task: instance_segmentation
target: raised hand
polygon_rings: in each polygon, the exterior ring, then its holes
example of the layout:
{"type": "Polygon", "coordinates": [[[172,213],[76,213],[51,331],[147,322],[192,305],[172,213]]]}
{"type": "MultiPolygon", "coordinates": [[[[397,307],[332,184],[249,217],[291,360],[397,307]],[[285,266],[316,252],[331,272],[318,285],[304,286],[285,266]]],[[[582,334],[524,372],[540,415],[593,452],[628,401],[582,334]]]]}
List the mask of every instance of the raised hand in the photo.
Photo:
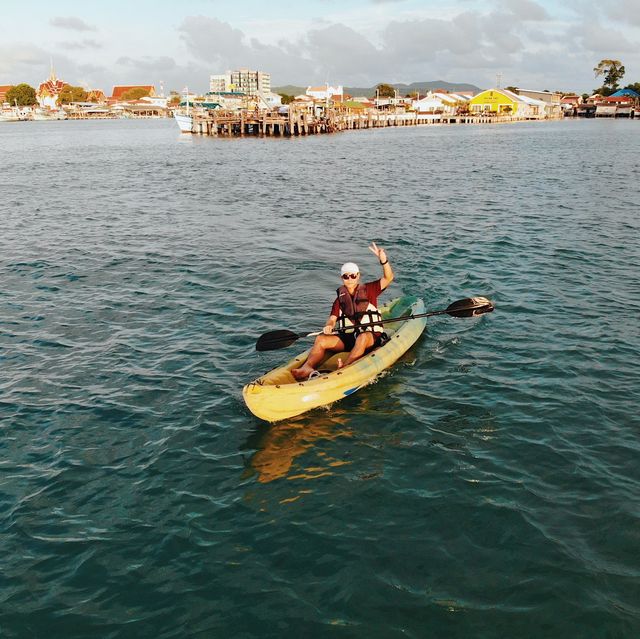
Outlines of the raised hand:
{"type": "Polygon", "coordinates": [[[381,263],[387,262],[387,258],[385,250],[377,246],[375,242],[372,242],[370,246],[369,245],[369,250],[373,252],[381,263]]]}

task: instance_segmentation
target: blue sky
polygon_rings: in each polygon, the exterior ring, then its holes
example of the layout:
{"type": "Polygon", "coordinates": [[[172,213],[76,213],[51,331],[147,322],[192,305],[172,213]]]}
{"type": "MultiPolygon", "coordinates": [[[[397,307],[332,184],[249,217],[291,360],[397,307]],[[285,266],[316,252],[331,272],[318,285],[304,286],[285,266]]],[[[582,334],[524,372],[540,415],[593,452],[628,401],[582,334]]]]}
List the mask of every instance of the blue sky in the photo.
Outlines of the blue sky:
{"type": "Polygon", "coordinates": [[[563,6],[543,0],[422,0],[312,0],[308,2],[272,2],[216,0],[111,0],[107,3],[27,0],[20,2],[3,2],[0,15],[3,36],[0,42],[0,85],[25,81],[36,85],[47,77],[52,57],[57,75],[67,82],[110,92],[113,84],[164,84],[165,89],[207,90],[209,74],[245,66],[271,72],[274,85],[330,83],[367,87],[382,81],[405,82],[436,80],[473,83],[483,88],[495,86],[497,73],[502,75],[502,84],[538,89],[587,91],[599,85],[591,70],[601,58],[620,59],[628,70],[623,82],[640,82],[640,0],[565,0],[563,6]]]}

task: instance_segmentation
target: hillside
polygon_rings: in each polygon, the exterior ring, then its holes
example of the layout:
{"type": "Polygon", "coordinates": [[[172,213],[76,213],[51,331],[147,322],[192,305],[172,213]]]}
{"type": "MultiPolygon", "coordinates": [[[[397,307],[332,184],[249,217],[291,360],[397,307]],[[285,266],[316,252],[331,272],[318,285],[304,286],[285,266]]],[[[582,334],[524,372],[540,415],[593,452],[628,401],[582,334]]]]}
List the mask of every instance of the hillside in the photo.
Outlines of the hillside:
{"type": "MultiPolygon", "coordinates": [[[[416,91],[425,92],[436,89],[444,89],[450,92],[463,91],[470,91],[479,92],[480,90],[476,85],[465,83],[454,83],[438,80],[440,81],[429,81],[415,82],[410,84],[396,83],[389,83],[398,90],[399,95],[404,95],[416,91]]],[[[369,87],[343,87],[346,93],[353,96],[363,96],[375,97],[376,85],[369,87]]],[[[284,86],[271,88],[275,93],[282,93],[290,95],[297,95],[305,93],[306,87],[291,85],[284,86]]]]}

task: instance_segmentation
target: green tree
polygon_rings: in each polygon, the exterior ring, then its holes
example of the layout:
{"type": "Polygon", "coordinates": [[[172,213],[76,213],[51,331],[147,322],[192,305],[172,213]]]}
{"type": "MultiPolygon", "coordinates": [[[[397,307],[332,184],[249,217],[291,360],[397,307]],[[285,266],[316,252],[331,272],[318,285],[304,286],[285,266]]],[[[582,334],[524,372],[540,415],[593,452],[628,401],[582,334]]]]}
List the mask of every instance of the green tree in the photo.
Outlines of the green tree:
{"type": "Polygon", "coordinates": [[[181,101],[180,95],[174,94],[169,98],[168,103],[167,103],[169,107],[175,107],[179,105],[181,101]]]}
{"type": "Polygon", "coordinates": [[[519,88],[514,86],[509,86],[505,89],[508,90],[514,93],[518,93],[519,88]]]}
{"type": "Polygon", "coordinates": [[[377,85],[376,89],[379,97],[395,97],[396,93],[395,89],[391,84],[382,83],[377,85]]]}
{"type": "Polygon", "coordinates": [[[285,105],[289,104],[294,101],[295,97],[295,96],[284,93],[280,93],[279,95],[281,96],[282,100],[282,104],[285,105]]]}
{"type": "Polygon", "coordinates": [[[619,60],[603,59],[598,64],[593,70],[596,78],[600,76],[604,76],[603,88],[609,90],[609,95],[617,90],[620,82],[625,73],[625,68],[619,60]]]}
{"type": "Polygon", "coordinates": [[[67,104],[73,102],[82,102],[87,100],[88,94],[82,87],[76,86],[66,85],[61,91],[58,98],[58,104],[67,104]]]}
{"type": "Polygon", "coordinates": [[[31,106],[37,103],[36,92],[34,88],[24,82],[13,87],[7,91],[5,101],[11,104],[16,104],[19,106],[31,106]]]}
{"type": "Polygon", "coordinates": [[[639,94],[640,94],[640,82],[636,82],[627,85],[623,88],[632,90],[639,94]]]}
{"type": "Polygon", "coordinates": [[[137,100],[143,97],[149,96],[150,90],[143,87],[135,87],[130,89],[122,94],[121,99],[125,101],[130,100],[137,100]]]}

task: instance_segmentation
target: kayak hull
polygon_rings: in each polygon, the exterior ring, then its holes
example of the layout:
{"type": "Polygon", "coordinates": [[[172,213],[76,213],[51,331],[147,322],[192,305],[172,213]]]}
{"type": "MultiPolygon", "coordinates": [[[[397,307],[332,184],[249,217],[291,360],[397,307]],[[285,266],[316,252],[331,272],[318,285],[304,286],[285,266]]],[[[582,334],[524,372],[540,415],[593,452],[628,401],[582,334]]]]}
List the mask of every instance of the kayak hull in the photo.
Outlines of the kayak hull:
{"type": "MultiPolygon", "coordinates": [[[[321,376],[302,382],[296,381],[290,371],[302,365],[309,355],[308,350],[243,387],[243,398],[248,408],[257,417],[270,423],[292,417],[321,406],[325,406],[346,397],[376,379],[378,375],[394,364],[418,339],[426,327],[426,317],[385,324],[385,330],[390,338],[389,342],[362,357],[351,365],[337,369],[337,358],[346,359],[347,353],[329,354],[327,359],[318,366],[321,376]]],[[[406,296],[391,301],[380,309],[384,319],[395,317],[424,313],[424,301],[411,296],[406,296]]]]}

